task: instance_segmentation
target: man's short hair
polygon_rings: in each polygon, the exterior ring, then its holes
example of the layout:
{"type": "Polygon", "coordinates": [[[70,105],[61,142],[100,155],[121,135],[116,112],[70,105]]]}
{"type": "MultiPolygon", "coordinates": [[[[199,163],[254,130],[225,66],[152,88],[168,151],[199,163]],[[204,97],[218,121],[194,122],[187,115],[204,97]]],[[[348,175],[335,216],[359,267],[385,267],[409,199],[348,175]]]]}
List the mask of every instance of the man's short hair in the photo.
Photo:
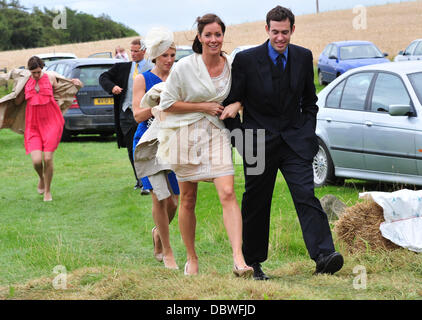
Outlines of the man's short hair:
{"type": "Polygon", "coordinates": [[[132,40],[131,45],[138,45],[140,46],[140,50],[146,50],[146,46],[144,42],[144,41],[139,38],[135,38],[137,39],[132,40]]]}
{"type": "Polygon", "coordinates": [[[266,20],[266,22],[269,29],[270,27],[270,21],[283,21],[287,19],[289,19],[290,23],[290,28],[292,29],[295,22],[295,17],[291,10],[287,8],[278,5],[267,13],[266,20]]]}

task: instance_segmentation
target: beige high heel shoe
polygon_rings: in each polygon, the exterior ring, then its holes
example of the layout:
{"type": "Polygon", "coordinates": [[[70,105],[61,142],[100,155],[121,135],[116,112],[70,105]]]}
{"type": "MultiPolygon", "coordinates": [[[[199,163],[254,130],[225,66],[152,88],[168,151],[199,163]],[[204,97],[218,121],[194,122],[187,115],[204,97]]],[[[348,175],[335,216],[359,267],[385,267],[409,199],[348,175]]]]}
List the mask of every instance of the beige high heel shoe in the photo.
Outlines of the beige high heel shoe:
{"type": "Polygon", "coordinates": [[[197,275],[198,273],[199,272],[193,273],[188,273],[187,270],[189,265],[189,261],[187,261],[184,268],[184,275],[187,276],[197,275]]]}
{"type": "Polygon", "coordinates": [[[248,266],[241,268],[237,267],[234,263],[233,269],[233,273],[238,277],[246,278],[250,278],[253,274],[253,268],[249,266],[248,266]]]}
{"type": "Polygon", "coordinates": [[[179,268],[177,265],[173,267],[167,265],[166,258],[167,257],[163,255],[163,260],[165,268],[172,270],[178,270],[179,268]]]}
{"type": "Polygon", "coordinates": [[[155,253],[155,249],[156,245],[155,244],[154,231],[156,230],[156,226],[155,225],[152,229],[152,237],[153,245],[154,255],[155,259],[159,262],[162,262],[163,260],[163,254],[161,253],[155,253]]]}

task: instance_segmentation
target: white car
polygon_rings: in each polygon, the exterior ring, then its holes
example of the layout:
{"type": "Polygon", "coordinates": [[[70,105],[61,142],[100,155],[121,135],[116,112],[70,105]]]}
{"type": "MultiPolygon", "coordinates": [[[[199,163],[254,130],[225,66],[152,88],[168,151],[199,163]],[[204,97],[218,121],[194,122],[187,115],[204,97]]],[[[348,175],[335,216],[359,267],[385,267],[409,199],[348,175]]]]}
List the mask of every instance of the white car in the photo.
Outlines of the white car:
{"type": "Polygon", "coordinates": [[[233,62],[234,59],[236,54],[241,51],[251,48],[258,46],[256,45],[242,45],[237,47],[232,51],[230,55],[232,59],[233,62]]]}
{"type": "Polygon", "coordinates": [[[230,55],[232,59],[233,61],[234,59],[236,54],[241,51],[252,48],[258,46],[256,45],[242,45],[237,47],[232,51],[230,55]]]}
{"type": "Polygon", "coordinates": [[[45,53],[35,55],[37,56],[44,61],[45,65],[45,67],[49,66],[52,62],[59,60],[70,59],[76,59],[77,57],[76,55],[72,53],[54,52],[52,53],[45,53]]]}
{"type": "Polygon", "coordinates": [[[422,60],[422,39],[417,39],[413,41],[409,44],[409,45],[404,51],[400,51],[399,53],[394,59],[395,62],[399,61],[418,60],[422,60]]]}
{"type": "Polygon", "coordinates": [[[318,94],[318,108],[316,132],[319,145],[319,150],[313,161],[315,186],[340,182],[346,178],[351,178],[405,184],[422,185],[422,61],[403,61],[401,62],[378,64],[351,69],[334,80],[318,94]]]}

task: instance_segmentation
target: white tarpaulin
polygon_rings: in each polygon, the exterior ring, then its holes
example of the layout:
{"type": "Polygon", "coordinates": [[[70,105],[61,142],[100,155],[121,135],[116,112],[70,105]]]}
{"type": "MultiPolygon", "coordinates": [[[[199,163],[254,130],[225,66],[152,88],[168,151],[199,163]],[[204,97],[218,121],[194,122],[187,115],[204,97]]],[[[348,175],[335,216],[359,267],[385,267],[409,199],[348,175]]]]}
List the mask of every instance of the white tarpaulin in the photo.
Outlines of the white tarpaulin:
{"type": "Polygon", "coordinates": [[[380,226],[381,235],[394,243],[400,246],[416,252],[422,252],[422,190],[416,191],[404,189],[392,193],[384,192],[365,192],[359,194],[359,198],[364,199],[372,200],[382,207],[385,221],[380,226]]]}

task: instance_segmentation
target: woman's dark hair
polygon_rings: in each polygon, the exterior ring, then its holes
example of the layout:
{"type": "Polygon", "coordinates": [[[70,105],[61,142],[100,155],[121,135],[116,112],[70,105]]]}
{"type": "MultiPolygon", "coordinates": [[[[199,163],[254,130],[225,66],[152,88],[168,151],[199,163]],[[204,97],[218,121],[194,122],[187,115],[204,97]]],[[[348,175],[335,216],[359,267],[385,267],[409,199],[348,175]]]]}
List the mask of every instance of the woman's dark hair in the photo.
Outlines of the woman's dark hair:
{"type": "Polygon", "coordinates": [[[295,22],[295,17],[291,10],[287,8],[281,6],[277,6],[271,10],[267,13],[266,20],[266,22],[269,29],[270,27],[270,21],[283,21],[287,19],[289,19],[290,23],[290,29],[292,29],[295,22]]]}
{"type": "Polygon", "coordinates": [[[37,56],[32,56],[28,61],[28,69],[31,70],[37,69],[38,67],[42,69],[44,68],[45,64],[42,59],[41,59],[37,56]]]}
{"type": "MultiPolygon", "coordinates": [[[[225,24],[223,22],[217,15],[213,14],[205,14],[205,15],[196,19],[197,27],[197,33],[201,35],[205,26],[212,23],[216,23],[219,24],[222,30],[223,34],[224,35],[226,28],[225,24]]],[[[192,46],[193,52],[201,54],[202,52],[202,45],[198,38],[198,35],[196,35],[192,46]]]]}

